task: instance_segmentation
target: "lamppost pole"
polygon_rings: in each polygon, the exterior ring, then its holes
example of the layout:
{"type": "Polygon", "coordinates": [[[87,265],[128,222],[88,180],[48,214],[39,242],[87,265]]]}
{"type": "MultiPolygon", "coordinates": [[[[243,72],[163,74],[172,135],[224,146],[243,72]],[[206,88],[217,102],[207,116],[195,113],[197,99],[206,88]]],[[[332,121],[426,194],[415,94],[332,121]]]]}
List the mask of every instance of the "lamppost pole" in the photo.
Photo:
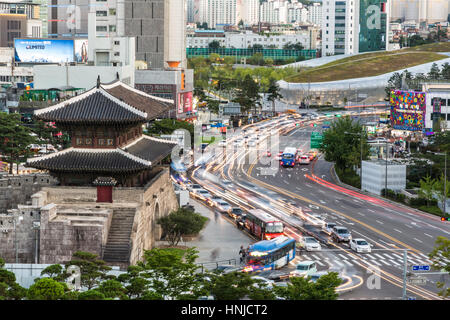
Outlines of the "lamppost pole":
{"type": "Polygon", "coordinates": [[[387,199],[387,182],[388,166],[388,141],[386,138],[386,154],[385,171],[385,193],[384,195],[387,199]]]}

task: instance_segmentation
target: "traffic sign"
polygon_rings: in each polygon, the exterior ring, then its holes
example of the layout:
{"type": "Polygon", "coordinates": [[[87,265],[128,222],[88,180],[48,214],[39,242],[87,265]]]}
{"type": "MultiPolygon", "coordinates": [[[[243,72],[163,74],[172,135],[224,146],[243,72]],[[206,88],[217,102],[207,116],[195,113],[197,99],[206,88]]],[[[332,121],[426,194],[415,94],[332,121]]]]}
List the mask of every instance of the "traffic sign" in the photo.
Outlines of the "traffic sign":
{"type": "Polygon", "coordinates": [[[427,279],[422,277],[412,277],[408,279],[407,278],[407,282],[408,284],[421,285],[425,285],[427,281],[427,279]]]}
{"type": "Polygon", "coordinates": [[[323,129],[327,129],[331,127],[329,126],[322,126],[323,129]]]}
{"type": "Polygon", "coordinates": [[[430,270],[430,266],[428,265],[413,265],[412,267],[412,271],[428,271],[430,270]]]}

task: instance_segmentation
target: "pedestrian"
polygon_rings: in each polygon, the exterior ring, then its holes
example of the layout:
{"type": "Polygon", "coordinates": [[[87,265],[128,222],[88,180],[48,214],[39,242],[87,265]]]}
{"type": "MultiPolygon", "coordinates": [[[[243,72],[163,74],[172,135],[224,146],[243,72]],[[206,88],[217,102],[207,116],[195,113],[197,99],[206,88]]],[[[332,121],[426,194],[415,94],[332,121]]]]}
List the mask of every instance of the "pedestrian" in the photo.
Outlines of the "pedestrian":
{"type": "Polygon", "coordinates": [[[240,257],[240,263],[243,263],[245,260],[246,252],[243,246],[244,245],[241,245],[239,253],[240,257]]]}

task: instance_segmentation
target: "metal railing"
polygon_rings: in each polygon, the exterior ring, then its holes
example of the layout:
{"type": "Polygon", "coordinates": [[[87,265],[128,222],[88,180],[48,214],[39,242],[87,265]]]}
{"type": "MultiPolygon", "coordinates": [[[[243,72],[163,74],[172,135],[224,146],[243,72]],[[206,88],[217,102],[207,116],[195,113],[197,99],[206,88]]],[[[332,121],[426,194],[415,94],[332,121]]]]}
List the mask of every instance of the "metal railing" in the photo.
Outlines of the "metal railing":
{"type": "Polygon", "coordinates": [[[209,265],[214,266],[215,264],[215,269],[218,269],[219,265],[221,265],[225,263],[227,263],[230,265],[237,265],[237,260],[233,258],[232,259],[222,260],[208,262],[196,263],[201,266],[201,272],[203,273],[206,268],[205,265],[209,265]]]}

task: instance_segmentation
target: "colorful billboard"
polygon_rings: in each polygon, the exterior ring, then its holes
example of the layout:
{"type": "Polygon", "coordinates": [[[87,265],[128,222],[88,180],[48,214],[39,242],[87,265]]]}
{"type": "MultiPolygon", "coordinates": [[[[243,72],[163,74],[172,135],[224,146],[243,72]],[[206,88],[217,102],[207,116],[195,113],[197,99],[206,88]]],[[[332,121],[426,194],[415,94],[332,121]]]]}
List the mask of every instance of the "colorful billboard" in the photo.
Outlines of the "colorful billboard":
{"type": "Polygon", "coordinates": [[[35,63],[65,63],[74,62],[74,40],[44,39],[14,39],[15,53],[15,58],[16,62],[35,63]]]}
{"type": "Polygon", "coordinates": [[[75,39],[74,41],[74,45],[75,61],[78,63],[87,63],[88,61],[88,40],[86,39],[75,39]]]}
{"type": "Polygon", "coordinates": [[[394,90],[396,91],[391,91],[390,101],[391,109],[391,124],[394,129],[414,131],[421,131],[424,127],[426,107],[426,96],[424,92],[406,91],[394,90]]]}

